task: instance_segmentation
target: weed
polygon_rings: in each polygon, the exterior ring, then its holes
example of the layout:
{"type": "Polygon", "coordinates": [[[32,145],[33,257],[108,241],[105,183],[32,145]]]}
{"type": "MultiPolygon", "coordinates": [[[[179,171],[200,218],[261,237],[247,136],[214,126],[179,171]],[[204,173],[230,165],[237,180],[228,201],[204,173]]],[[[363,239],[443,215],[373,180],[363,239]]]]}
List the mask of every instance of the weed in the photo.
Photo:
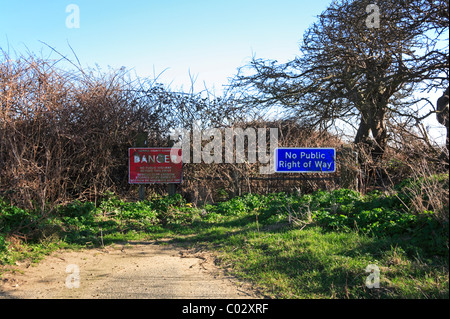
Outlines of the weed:
{"type": "Polygon", "coordinates": [[[179,196],[156,197],[151,200],[140,202],[126,202],[111,194],[96,205],[89,202],[74,202],[57,208],[56,213],[44,220],[38,220],[34,229],[39,229],[43,235],[26,242],[19,237],[8,235],[21,221],[32,221],[34,217],[32,213],[2,202],[0,241],[0,263],[7,265],[24,258],[37,260],[47,253],[59,247],[85,247],[106,245],[118,241],[154,239],[163,237],[172,238],[174,244],[216,251],[218,263],[240,278],[251,282],[269,297],[281,298],[445,298],[448,294],[448,229],[433,211],[407,211],[404,205],[411,198],[401,195],[402,187],[397,193],[372,192],[364,196],[354,191],[342,189],[329,192],[321,191],[300,196],[281,193],[262,195],[248,194],[215,204],[196,207],[179,196]],[[365,287],[365,268],[370,264],[379,265],[381,272],[381,288],[375,291],[365,287]],[[289,214],[294,222],[289,224],[289,214]]]}

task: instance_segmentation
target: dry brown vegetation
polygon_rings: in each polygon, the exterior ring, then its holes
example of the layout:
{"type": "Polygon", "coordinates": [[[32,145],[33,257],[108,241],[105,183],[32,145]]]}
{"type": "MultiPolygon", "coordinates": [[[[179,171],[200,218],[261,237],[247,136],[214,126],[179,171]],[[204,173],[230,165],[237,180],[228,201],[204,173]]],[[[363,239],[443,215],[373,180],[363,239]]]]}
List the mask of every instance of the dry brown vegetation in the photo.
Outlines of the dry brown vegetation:
{"type": "MultiPolygon", "coordinates": [[[[269,181],[259,171],[261,164],[248,162],[235,164],[184,164],[184,183],[177,189],[191,201],[215,201],[248,192],[264,193],[283,191],[304,193],[322,188],[331,189],[337,187],[357,188],[363,192],[376,188],[386,190],[407,177],[430,174],[443,171],[448,160],[445,150],[411,135],[404,128],[394,131],[384,159],[375,164],[364,147],[344,143],[340,137],[325,130],[321,131],[306,127],[293,120],[268,121],[252,113],[249,108],[231,97],[217,98],[210,95],[174,92],[153,80],[145,79],[132,80],[125,70],[117,70],[106,73],[78,68],[69,72],[59,67],[55,61],[31,56],[13,59],[4,53],[0,58],[0,194],[20,207],[48,212],[58,204],[76,199],[96,201],[108,191],[133,199],[137,198],[137,187],[128,184],[127,149],[139,143],[138,138],[144,134],[148,146],[170,146],[168,133],[173,127],[194,130],[194,123],[200,123],[201,128],[266,128],[267,143],[269,147],[269,128],[277,128],[280,147],[335,147],[338,151],[339,161],[335,180],[286,180],[286,177],[300,177],[294,174],[272,174],[269,181]]],[[[147,186],[149,192],[166,192],[165,185],[147,186]]]]}
{"type": "Polygon", "coordinates": [[[57,68],[52,61],[47,61],[31,56],[13,60],[4,54],[0,68],[0,161],[1,165],[0,190],[21,207],[46,209],[46,205],[52,205],[76,198],[93,199],[107,189],[126,187],[125,171],[127,158],[126,148],[132,146],[139,129],[160,132],[165,129],[166,122],[157,100],[150,103],[142,99],[138,103],[136,93],[131,90],[130,83],[123,72],[96,75],[92,72],[77,72],[69,73],[57,68]]]}

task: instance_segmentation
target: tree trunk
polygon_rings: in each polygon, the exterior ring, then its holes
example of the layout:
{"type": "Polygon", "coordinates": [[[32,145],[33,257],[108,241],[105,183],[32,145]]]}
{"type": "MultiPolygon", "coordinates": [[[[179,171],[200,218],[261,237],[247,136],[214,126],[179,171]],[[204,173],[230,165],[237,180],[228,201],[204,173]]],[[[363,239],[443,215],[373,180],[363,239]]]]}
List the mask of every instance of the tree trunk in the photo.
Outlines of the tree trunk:
{"type": "Polygon", "coordinates": [[[362,144],[369,148],[371,158],[375,162],[379,161],[383,157],[385,150],[387,142],[387,134],[385,124],[385,107],[378,107],[370,106],[361,111],[361,120],[354,142],[356,144],[362,144]],[[372,133],[372,138],[370,138],[370,133],[372,133]]]}
{"type": "Polygon", "coordinates": [[[376,110],[372,116],[370,124],[373,138],[375,142],[371,151],[372,159],[376,162],[382,159],[386,148],[387,140],[387,134],[385,124],[385,106],[380,108],[374,110],[376,110]]]}
{"type": "Polygon", "coordinates": [[[369,142],[370,126],[368,120],[368,114],[365,110],[361,110],[361,118],[359,127],[357,133],[355,137],[354,143],[357,144],[363,143],[364,144],[368,144],[369,142]]]}

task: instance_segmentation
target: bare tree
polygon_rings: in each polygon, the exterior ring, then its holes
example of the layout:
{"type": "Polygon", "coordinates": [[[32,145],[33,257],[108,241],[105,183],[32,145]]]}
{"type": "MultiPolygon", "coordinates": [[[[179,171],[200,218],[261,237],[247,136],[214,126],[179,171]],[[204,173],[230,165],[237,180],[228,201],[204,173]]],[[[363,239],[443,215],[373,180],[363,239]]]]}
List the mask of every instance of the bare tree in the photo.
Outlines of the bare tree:
{"type": "Polygon", "coordinates": [[[409,1],[387,0],[378,1],[379,23],[373,23],[378,12],[370,12],[371,1],[365,0],[336,0],[319,16],[317,21],[305,32],[300,49],[301,53],[295,60],[280,65],[275,61],[254,58],[248,67],[240,70],[233,84],[235,89],[244,93],[243,103],[261,107],[279,105],[290,111],[296,118],[309,125],[326,128],[340,119],[353,126],[357,132],[353,142],[371,146],[372,157],[377,160],[383,156],[388,140],[387,119],[396,116],[413,118],[417,123],[434,111],[421,115],[413,107],[423,103],[435,105],[427,99],[413,94],[419,92],[426,92],[448,86],[448,45],[443,45],[441,40],[448,29],[448,2],[443,0],[413,0],[409,1]]]}

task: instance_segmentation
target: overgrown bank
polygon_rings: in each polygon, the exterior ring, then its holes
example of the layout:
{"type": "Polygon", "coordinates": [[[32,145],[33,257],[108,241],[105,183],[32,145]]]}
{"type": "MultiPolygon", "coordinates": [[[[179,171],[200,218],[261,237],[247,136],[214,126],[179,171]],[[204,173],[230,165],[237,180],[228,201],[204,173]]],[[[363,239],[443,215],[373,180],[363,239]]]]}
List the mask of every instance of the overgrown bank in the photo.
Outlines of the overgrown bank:
{"type": "MultiPolygon", "coordinates": [[[[59,208],[44,220],[38,212],[25,211],[1,201],[0,230],[0,259],[4,272],[20,259],[36,259],[57,248],[73,248],[96,247],[114,242],[141,239],[172,238],[173,243],[197,249],[206,249],[216,253],[218,262],[236,276],[252,283],[267,296],[278,298],[448,298],[448,201],[440,213],[429,210],[417,211],[411,201],[419,201],[414,190],[418,186],[410,181],[406,181],[389,194],[374,191],[364,196],[351,190],[321,191],[300,196],[282,193],[265,195],[249,194],[212,205],[194,207],[180,196],[151,198],[143,202],[125,202],[111,194],[96,207],[92,202],[76,202],[59,208]],[[380,288],[367,288],[366,283],[368,265],[376,265],[380,271],[380,288]],[[20,228],[20,233],[13,231],[20,228]]],[[[448,192],[448,174],[434,177],[448,192]]],[[[430,199],[423,195],[423,206],[430,199]]]]}

